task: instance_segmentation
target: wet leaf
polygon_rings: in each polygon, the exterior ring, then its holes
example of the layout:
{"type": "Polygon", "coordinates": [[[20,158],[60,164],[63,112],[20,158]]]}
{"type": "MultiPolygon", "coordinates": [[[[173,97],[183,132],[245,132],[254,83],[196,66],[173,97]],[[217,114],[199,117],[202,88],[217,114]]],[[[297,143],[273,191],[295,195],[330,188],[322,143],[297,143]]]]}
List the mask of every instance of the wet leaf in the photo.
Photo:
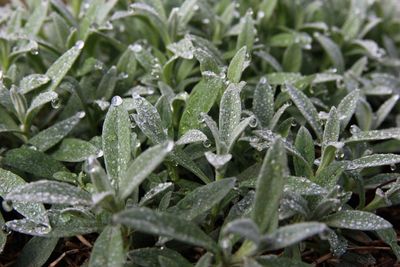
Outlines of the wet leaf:
{"type": "Polygon", "coordinates": [[[349,229],[360,230],[377,230],[389,228],[393,227],[389,222],[378,216],[374,214],[369,212],[350,210],[341,211],[329,216],[325,217],[323,220],[326,224],[332,227],[349,229]]]}

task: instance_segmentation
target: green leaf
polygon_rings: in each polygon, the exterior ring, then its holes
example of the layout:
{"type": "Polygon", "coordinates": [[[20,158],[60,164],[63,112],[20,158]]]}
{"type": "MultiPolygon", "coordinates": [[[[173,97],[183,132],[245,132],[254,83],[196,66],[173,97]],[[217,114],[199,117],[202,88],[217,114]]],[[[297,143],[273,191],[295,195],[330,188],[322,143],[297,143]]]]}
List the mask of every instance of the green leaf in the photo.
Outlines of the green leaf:
{"type": "Polygon", "coordinates": [[[302,64],[302,50],[300,45],[296,43],[295,43],[291,45],[285,50],[285,52],[283,58],[283,67],[284,71],[291,72],[299,72],[301,68],[302,64]]]}
{"type": "Polygon", "coordinates": [[[99,99],[105,98],[103,99],[108,100],[112,97],[117,81],[117,68],[113,65],[105,74],[101,80],[99,85],[96,91],[96,98],[99,99]]]}
{"type": "Polygon", "coordinates": [[[317,172],[318,173],[330,164],[335,158],[336,149],[340,149],[343,144],[337,141],[339,137],[340,129],[340,123],[337,112],[335,107],[332,107],[327,120],[324,131],[322,145],[322,153],[321,162],[317,172]]]}
{"type": "Polygon", "coordinates": [[[141,207],[142,208],[133,208],[126,210],[114,215],[113,220],[115,222],[132,227],[136,230],[149,234],[165,236],[171,238],[190,244],[208,249],[214,252],[218,251],[218,248],[214,241],[197,226],[172,214],[157,212],[150,209],[141,207]]]}
{"type": "Polygon", "coordinates": [[[301,113],[313,129],[318,138],[320,139],[322,135],[322,132],[320,124],[317,110],[309,99],[304,93],[292,86],[288,84],[285,86],[290,97],[301,113]]]}
{"type": "Polygon", "coordinates": [[[213,257],[211,253],[207,253],[203,255],[197,262],[195,266],[196,267],[209,267],[211,266],[211,262],[213,257]]]}
{"type": "Polygon", "coordinates": [[[39,267],[43,266],[50,257],[54,250],[58,242],[59,238],[54,238],[34,237],[28,241],[23,248],[15,264],[16,267],[27,267],[25,266],[34,267],[39,267]]]}
{"type": "Polygon", "coordinates": [[[54,91],[71,68],[74,63],[80,54],[84,46],[84,41],[78,41],[71,49],[66,52],[53,63],[47,71],[45,75],[51,79],[51,82],[48,88],[49,91],[54,91]]]}
{"type": "Polygon", "coordinates": [[[213,182],[203,186],[197,187],[196,189],[189,193],[174,206],[167,211],[174,213],[179,216],[187,220],[193,220],[204,213],[209,210],[221,201],[231,190],[235,185],[235,178],[226,178],[221,180],[213,182]]]}
{"type": "Polygon", "coordinates": [[[308,179],[304,177],[302,177],[288,176],[287,181],[284,188],[285,191],[289,191],[294,192],[301,195],[317,195],[328,194],[327,190],[320,186],[312,182],[308,179]]]}
{"type": "Polygon", "coordinates": [[[199,117],[201,113],[208,113],[214,104],[219,94],[223,87],[223,80],[218,76],[207,72],[207,75],[203,76],[204,77],[194,88],[191,93],[187,102],[180,121],[179,127],[179,131],[180,135],[184,134],[189,130],[195,128],[199,128],[200,124],[199,117]]]}
{"type": "Polygon", "coordinates": [[[26,76],[21,80],[20,85],[20,92],[24,94],[26,94],[50,82],[50,78],[48,76],[41,74],[32,74],[27,76],[26,76]]]}
{"type": "Polygon", "coordinates": [[[400,257],[400,247],[398,244],[397,239],[397,235],[396,231],[392,228],[389,228],[385,229],[377,230],[376,233],[383,241],[391,247],[397,259],[399,259],[400,257]]]}
{"type": "Polygon", "coordinates": [[[390,128],[386,129],[378,130],[364,131],[360,131],[353,133],[351,137],[345,140],[345,143],[357,142],[368,141],[374,141],[392,139],[400,139],[400,128],[390,128]]]}
{"type": "Polygon", "coordinates": [[[255,37],[255,25],[254,21],[252,17],[253,12],[250,10],[246,12],[246,14],[243,19],[243,24],[242,29],[238,37],[236,48],[239,49],[245,46],[247,47],[248,51],[252,51],[255,37]]]}
{"type": "Polygon", "coordinates": [[[102,155],[102,151],[97,148],[97,147],[86,141],[74,138],[65,138],[61,143],[59,147],[50,155],[58,161],[71,162],[81,162],[87,160],[91,156],[102,155]]]}
{"type": "Polygon", "coordinates": [[[35,111],[39,109],[44,105],[58,98],[58,94],[54,92],[50,91],[45,92],[41,93],[34,98],[31,103],[26,113],[26,121],[30,121],[35,111]]]}
{"type": "Polygon", "coordinates": [[[385,165],[389,165],[396,164],[400,162],[400,155],[392,154],[374,154],[372,155],[366,156],[351,161],[347,161],[345,165],[346,166],[346,170],[353,170],[367,168],[372,167],[376,167],[385,165]]]}
{"type": "Polygon", "coordinates": [[[154,146],[146,150],[139,155],[130,165],[123,176],[120,182],[119,187],[120,188],[119,193],[120,197],[123,199],[127,198],[155,169],[158,165],[162,163],[167,154],[172,151],[173,147],[173,142],[167,140],[167,142],[154,146]]]}
{"type": "Polygon", "coordinates": [[[131,129],[130,131],[131,124],[128,113],[122,104],[122,99],[118,96],[114,96],[111,105],[107,113],[103,126],[102,139],[102,143],[104,154],[105,165],[113,185],[117,188],[120,183],[129,163],[131,156],[130,142],[131,134],[131,129]]]}
{"type": "Polygon", "coordinates": [[[33,149],[27,148],[18,148],[7,151],[3,160],[3,164],[11,167],[34,175],[38,177],[48,178],[51,179],[54,173],[61,171],[68,171],[62,164],[46,154],[42,152],[33,149]]]}
{"type": "Polygon", "coordinates": [[[297,243],[303,240],[325,231],[329,228],[323,223],[313,222],[307,222],[305,223],[297,223],[286,226],[281,227],[272,233],[264,236],[262,238],[260,246],[266,248],[264,249],[269,251],[284,248],[297,243]]]}
{"type": "Polygon", "coordinates": [[[325,217],[323,220],[327,225],[332,227],[367,231],[372,230],[377,230],[389,228],[393,227],[389,222],[378,216],[374,214],[369,212],[350,210],[344,210],[346,211],[341,211],[329,216],[325,217]]]}
{"type": "Polygon", "coordinates": [[[393,95],[393,96],[383,103],[376,112],[376,117],[373,118],[375,119],[373,123],[374,128],[378,128],[384,121],[390,113],[391,111],[395,106],[397,102],[400,97],[399,95],[393,95]]]}
{"type": "Polygon", "coordinates": [[[75,186],[65,183],[53,181],[45,180],[40,180],[42,181],[33,182],[19,186],[19,187],[9,192],[5,197],[6,200],[25,202],[45,203],[50,204],[80,205],[87,206],[92,205],[91,197],[89,193],[75,186]]]}
{"type": "Polygon", "coordinates": [[[90,27],[95,23],[101,23],[101,21],[98,21],[97,16],[98,18],[98,14],[105,4],[105,0],[93,0],[89,2],[89,5],[85,14],[83,17],[78,30],[78,40],[86,41],[87,37],[88,37],[91,30],[90,27]]]}
{"type": "Polygon", "coordinates": [[[364,131],[370,130],[372,125],[373,119],[373,114],[372,109],[369,103],[364,99],[360,98],[357,104],[356,113],[355,113],[357,120],[359,128],[360,128],[364,131]]]}
{"type": "Polygon", "coordinates": [[[178,14],[179,18],[179,24],[178,22],[179,32],[184,32],[184,29],[185,31],[187,25],[194,15],[196,11],[195,7],[197,3],[197,0],[185,0],[179,8],[178,14]]]}
{"type": "Polygon", "coordinates": [[[282,196],[283,190],[287,175],[287,158],[284,146],[281,140],[277,139],[272,145],[264,159],[257,181],[255,200],[252,214],[252,218],[258,226],[262,233],[274,231],[276,229],[278,221],[277,212],[278,214],[279,203],[282,196]]]}
{"type": "MultiPolygon", "coordinates": [[[[19,213],[25,217],[37,223],[40,223],[48,225],[48,220],[45,207],[41,204],[29,202],[17,202],[13,203],[13,208],[19,213]]],[[[3,199],[10,192],[17,189],[21,186],[27,184],[22,178],[15,174],[9,171],[0,168],[0,195],[3,199]]]]}
{"type": "Polygon", "coordinates": [[[256,116],[262,127],[267,127],[271,121],[274,114],[274,95],[271,87],[268,83],[267,79],[264,77],[262,77],[256,87],[254,91],[253,100],[253,111],[255,116],[256,116]]]}
{"type": "Polygon", "coordinates": [[[42,26],[46,19],[49,5],[47,1],[42,1],[35,9],[31,15],[29,17],[24,27],[24,30],[26,34],[34,36],[38,34],[42,26]]]}
{"type": "Polygon", "coordinates": [[[158,257],[161,256],[173,260],[182,267],[191,267],[192,265],[180,254],[174,250],[167,248],[160,249],[153,247],[151,248],[141,248],[133,250],[128,253],[128,256],[132,261],[141,266],[147,266],[162,267],[158,261],[158,257]]]}
{"type": "Polygon", "coordinates": [[[194,129],[187,131],[176,143],[176,145],[183,145],[198,142],[203,142],[208,140],[207,136],[201,131],[199,130],[194,129]]]}
{"type": "Polygon", "coordinates": [[[328,37],[320,34],[317,31],[314,35],[314,36],[328,55],[331,61],[339,73],[343,73],[345,69],[345,64],[343,56],[339,46],[328,37]]]}
{"type": "Polygon", "coordinates": [[[92,250],[89,262],[89,267],[101,266],[108,267],[121,267],[124,265],[125,257],[124,245],[123,238],[120,226],[107,226],[98,237],[95,242],[92,250]]]}
{"type": "Polygon", "coordinates": [[[354,90],[351,92],[342,99],[337,109],[338,116],[340,120],[340,126],[342,132],[346,127],[351,119],[356,109],[358,100],[359,100],[360,95],[360,91],[358,90],[354,90]]]}
{"type": "MultiPolygon", "coordinates": [[[[7,240],[7,234],[2,231],[0,233],[0,253],[2,253],[6,244],[7,240]]],[[[4,218],[3,217],[1,213],[0,215],[0,226],[3,230],[3,228],[5,224],[4,218]]]]}
{"type": "Polygon", "coordinates": [[[219,117],[219,135],[222,142],[228,146],[231,142],[231,135],[232,133],[240,122],[242,109],[241,107],[240,90],[244,87],[245,83],[243,82],[239,84],[230,84],[224,93],[221,99],[219,117]]]}
{"type": "Polygon", "coordinates": [[[210,182],[210,178],[206,175],[204,173],[197,165],[193,160],[191,160],[189,155],[184,151],[178,148],[175,148],[171,153],[169,156],[170,159],[193,173],[201,179],[206,184],[210,182]]]}
{"type": "Polygon", "coordinates": [[[295,143],[295,147],[306,161],[309,164],[307,164],[302,160],[296,157],[293,159],[296,175],[302,176],[307,174],[312,173],[311,167],[314,161],[315,157],[315,152],[314,143],[311,135],[305,126],[301,126],[296,136],[295,143]]]}
{"type": "Polygon", "coordinates": [[[233,58],[230,63],[227,72],[227,79],[233,83],[239,83],[240,80],[243,72],[247,67],[249,65],[249,61],[245,59],[247,59],[247,47],[245,46],[238,50],[233,58]]]}
{"type": "Polygon", "coordinates": [[[59,122],[44,130],[40,132],[27,141],[40,151],[45,151],[49,149],[55,145],[71,132],[74,127],[78,124],[85,115],[85,112],[79,112],[73,116],[69,118],[59,122]]]}
{"type": "Polygon", "coordinates": [[[152,106],[150,102],[143,98],[138,95],[134,94],[133,97],[134,104],[137,114],[134,114],[133,117],[136,123],[141,130],[154,144],[158,144],[167,141],[168,137],[162,126],[161,118],[156,108],[152,106]]]}

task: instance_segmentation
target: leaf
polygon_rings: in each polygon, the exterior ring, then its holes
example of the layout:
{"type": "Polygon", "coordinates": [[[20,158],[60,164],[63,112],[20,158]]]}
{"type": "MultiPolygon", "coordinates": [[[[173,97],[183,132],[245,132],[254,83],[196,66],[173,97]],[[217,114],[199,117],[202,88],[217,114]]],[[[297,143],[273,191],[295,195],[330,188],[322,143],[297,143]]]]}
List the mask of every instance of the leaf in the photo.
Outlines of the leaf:
{"type": "Polygon", "coordinates": [[[392,248],[392,250],[398,260],[400,257],[400,247],[397,242],[397,234],[393,228],[389,228],[385,229],[377,230],[376,233],[382,240],[392,248]]]}
{"type": "Polygon", "coordinates": [[[91,156],[95,156],[102,155],[103,152],[96,147],[90,143],[86,141],[74,138],[65,138],[61,143],[59,147],[50,155],[58,161],[71,162],[81,162],[87,160],[91,156]]]}
{"type": "Polygon", "coordinates": [[[171,191],[168,190],[172,189],[173,191],[174,185],[174,184],[170,182],[165,182],[167,183],[160,183],[149,190],[148,190],[144,196],[140,199],[139,206],[145,206],[161,195],[165,193],[166,194],[171,191]]]}
{"type": "Polygon", "coordinates": [[[206,184],[210,182],[210,178],[206,175],[204,173],[197,165],[194,161],[190,159],[189,155],[184,151],[178,148],[175,148],[168,157],[180,165],[193,173],[201,179],[206,184]]]}
{"type": "Polygon", "coordinates": [[[241,111],[242,111],[241,107],[240,90],[244,87],[245,83],[243,82],[239,84],[230,84],[224,93],[221,99],[219,117],[219,134],[221,141],[228,145],[231,143],[231,133],[235,130],[236,126],[240,123],[241,115],[241,111]]]}
{"type": "Polygon", "coordinates": [[[7,151],[3,160],[3,164],[11,167],[34,175],[38,177],[48,178],[51,179],[54,173],[61,171],[68,171],[62,164],[46,154],[42,152],[33,149],[27,148],[18,148],[7,151]]]}
{"type": "Polygon", "coordinates": [[[48,76],[41,74],[30,74],[32,75],[25,76],[20,82],[20,92],[24,94],[26,94],[50,82],[50,78],[48,76]]]}
{"type": "Polygon", "coordinates": [[[167,248],[160,249],[153,247],[151,248],[141,248],[133,250],[128,253],[128,257],[134,262],[140,266],[148,266],[161,267],[160,262],[159,264],[158,257],[161,256],[173,260],[182,267],[191,267],[192,265],[180,254],[174,250],[167,248]]]}
{"type": "Polygon", "coordinates": [[[371,128],[373,118],[373,114],[372,109],[368,102],[364,99],[360,98],[357,104],[356,112],[356,116],[359,128],[360,128],[364,131],[370,130],[371,128]]]}
{"type": "Polygon", "coordinates": [[[367,168],[372,167],[376,167],[386,165],[396,164],[400,162],[400,155],[392,154],[375,154],[367,156],[350,161],[347,161],[345,165],[346,166],[346,170],[353,170],[367,168]]]}
{"type": "Polygon", "coordinates": [[[389,222],[378,216],[372,213],[368,212],[352,210],[347,210],[343,211],[340,211],[334,214],[328,216],[323,219],[323,222],[332,227],[366,231],[373,230],[377,230],[389,228],[393,227],[389,222]]]}
{"type": "Polygon", "coordinates": [[[96,91],[96,98],[99,99],[103,99],[108,100],[112,97],[117,81],[118,77],[117,76],[117,68],[113,65],[105,74],[101,80],[99,85],[96,91]]]}
{"type": "Polygon", "coordinates": [[[340,124],[341,130],[342,131],[345,129],[354,113],[356,109],[358,100],[360,96],[360,90],[354,90],[351,92],[342,99],[337,109],[338,116],[340,120],[340,124]]]}
{"type": "Polygon", "coordinates": [[[317,32],[314,35],[314,36],[323,48],[327,54],[328,54],[329,58],[334,65],[338,72],[338,73],[342,73],[345,69],[345,64],[343,56],[341,51],[337,44],[330,39],[329,37],[322,35],[317,32]]]}
{"type": "Polygon", "coordinates": [[[119,96],[115,96],[112,100],[111,106],[107,113],[103,126],[102,139],[102,145],[103,147],[105,164],[108,175],[109,175],[113,185],[117,188],[119,186],[123,176],[128,166],[131,156],[130,144],[131,132],[130,128],[131,124],[128,113],[122,104],[122,100],[119,96]]]}
{"type": "Polygon", "coordinates": [[[78,29],[78,40],[86,41],[86,40],[89,35],[91,30],[90,28],[93,24],[102,22],[97,19],[99,11],[104,7],[106,1],[102,0],[92,0],[94,1],[90,1],[84,16],[83,17],[78,29]]]}
{"type": "Polygon", "coordinates": [[[115,222],[132,227],[136,230],[149,234],[165,236],[171,238],[193,245],[203,247],[214,252],[218,251],[218,248],[214,241],[197,226],[172,214],[157,212],[147,208],[142,207],[140,208],[132,208],[121,212],[114,215],[113,220],[115,222]]]}
{"type": "Polygon", "coordinates": [[[89,206],[92,205],[91,197],[89,193],[75,186],[65,183],[54,181],[44,180],[40,180],[42,181],[33,182],[19,186],[19,187],[9,192],[5,197],[6,200],[25,202],[43,203],[54,204],[77,205],[89,206]]]}
{"type": "Polygon", "coordinates": [[[253,12],[249,10],[249,11],[246,12],[246,14],[243,19],[243,23],[242,30],[238,36],[236,47],[237,49],[241,48],[245,45],[247,47],[248,51],[252,51],[255,37],[255,28],[254,21],[252,17],[253,12]]]}
{"type": "Polygon", "coordinates": [[[134,94],[133,97],[134,105],[137,112],[133,117],[136,123],[141,130],[154,144],[158,144],[167,141],[168,137],[162,126],[162,122],[159,114],[156,108],[150,104],[147,100],[142,97],[138,95],[134,94]]]}
{"type": "Polygon", "coordinates": [[[45,75],[51,79],[51,82],[48,88],[49,91],[54,91],[71,68],[74,63],[80,54],[84,46],[84,41],[78,41],[73,47],[66,52],[53,63],[47,71],[45,75]]]}
{"type": "Polygon", "coordinates": [[[211,263],[213,256],[211,253],[205,253],[197,262],[195,266],[196,267],[210,267],[211,265],[211,263]]]}
{"type": "Polygon", "coordinates": [[[271,87],[268,83],[267,79],[264,77],[262,77],[256,87],[254,91],[253,100],[253,111],[255,116],[256,116],[262,127],[267,127],[271,121],[274,114],[274,95],[271,87]]]}
{"type": "Polygon", "coordinates": [[[321,162],[317,172],[318,173],[329,165],[335,158],[335,152],[343,146],[343,144],[337,141],[339,137],[340,129],[340,123],[337,112],[335,107],[332,107],[327,120],[324,131],[322,145],[322,153],[321,162]]]}
{"type": "Polygon", "coordinates": [[[33,112],[40,108],[44,105],[58,98],[58,94],[54,92],[50,91],[45,92],[41,93],[34,98],[31,103],[26,113],[26,120],[29,121],[31,120],[29,119],[33,116],[33,112]]]}
{"type": "Polygon", "coordinates": [[[262,238],[260,246],[264,247],[263,246],[264,242],[265,249],[270,251],[279,249],[284,248],[297,243],[303,240],[315,235],[323,232],[328,229],[324,223],[312,222],[308,222],[306,223],[297,223],[290,225],[281,227],[272,233],[264,236],[262,238]]]}
{"type": "Polygon", "coordinates": [[[66,237],[79,235],[93,233],[99,230],[101,226],[97,221],[92,218],[89,219],[62,213],[59,211],[54,210],[50,210],[48,213],[50,221],[51,228],[46,226],[42,224],[37,224],[29,220],[25,219],[16,220],[8,221],[5,225],[11,230],[22,233],[35,236],[50,237],[66,237]]]}
{"type": "Polygon", "coordinates": [[[207,136],[201,131],[199,130],[194,129],[187,131],[176,143],[176,145],[183,145],[198,142],[203,142],[208,140],[207,136]]]}
{"type": "MultiPolygon", "coordinates": [[[[2,253],[6,244],[7,240],[7,234],[2,231],[0,233],[0,253],[2,253]]],[[[3,228],[5,224],[4,218],[3,217],[1,213],[0,215],[0,226],[3,230],[3,228]]]]}
{"type": "Polygon", "coordinates": [[[383,103],[376,112],[376,119],[375,119],[373,124],[374,126],[374,128],[378,128],[384,121],[390,113],[391,111],[395,106],[400,96],[398,95],[393,95],[393,96],[383,103]]]}
{"type": "Polygon", "coordinates": [[[101,266],[108,267],[123,267],[125,260],[124,244],[120,226],[107,226],[98,237],[95,242],[92,250],[89,262],[89,267],[101,266]]]}
{"type": "Polygon", "coordinates": [[[230,222],[223,227],[222,233],[224,236],[228,236],[230,234],[236,234],[247,239],[248,240],[253,241],[257,245],[260,241],[260,234],[257,226],[251,219],[245,218],[240,218],[230,222]]]}
{"type": "Polygon", "coordinates": [[[288,176],[287,181],[286,185],[285,183],[284,191],[289,191],[294,192],[301,195],[317,195],[328,194],[327,190],[320,186],[312,182],[308,179],[304,177],[302,177],[288,176]]]}
{"type": "Polygon", "coordinates": [[[287,47],[284,54],[283,59],[283,69],[288,72],[299,72],[301,68],[302,64],[302,50],[300,45],[296,43],[293,44],[287,47]]]}
{"type": "Polygon", "coordinates": [[[49,5],[47,1],[43,1],[38,4],[31,15],[29,17],[24,27],[24,30],[26,34],[34,36],[37,35],[46,19],[47,14],[49,5]]]}
{"type": "MultiPolygon", "coordinates": [[[[49,224],[48,220],[45,207],[41,204],[29,202],[16,202],[12,205],[15,210],[22,215],[27,218],[37,223],[41,223],[47,225],[49,224]]],[[[3,199],[10,192],[19,188],[19,186],[25,185],[26,183],[22,178],[15,174],[9,171],[0,168],[0,195],[3,199]]]]}
{"type": "Polygon", "coordinates": [[[296,157],[293,159],[296,175],[301,176],[306,175],[312,172],[310,165],[312,165],[314,161],[315,157],[315,152],[314,143],[311,135],[305,126],[301,126],[296,136],[295,143],[295,147],[306,161],[309,164],[307,164],[302,160],[296,157]]]}
{"type": "Polygon", "coordinates": [[[245,46],[238,50],[233,58],[230,63],[227,72],[227,79],[233,83],[239,83],[240,79],[241,79],[242,73],[247,67],[249,65],[249,61],[246,61],[247,57],[247,47],[245,46]]]}
{"type": "Polygon", "coordinates": [[[197,0],[185,0],[179,8],[178,14],[179,18],[179,24],[178,22],[179,32],[184,32],[185,28],[186,30],[187,25],[190,21],[196,12],[196,8],[193,8],[196,6],[197,2],[197,0]]]}
{"type": "Polygon", "coordinates": [[[221,78],[215,74],[212,75],[207,73],[204,77],[194,88],[191,93],[187,102],[180,121],[179,127],[179,131],[180,135],[185,134],[189,129],[199,128],[200,124],[199,117],[201,113],[208,113],[214,104],[219,94],[223,87],[223,82],[221,78]]]}
{"type": "Polygon", "coordinates": [[[322,132],[320,124],[317,110],[307,96],[302,92],[292,86],[288,84],[285,86],[290,97],[301,113],[313,129],[318,138],[320,139],[322,135],[321,132],[322,132]]]}
{"type": "Polygon", "coordinates": [[[390,128],[386,129],[378,130],[364,131],[360,131],[353,133],[351,137],[345,140],[345,143],[357,142],[368,141],[374,141],[392,139],[400,139],[400,128],[390,128]]]}
{"type": "Polygon", "coordinates": [[[27,267],[25,266],[34,267],[40,267],[44,265],[50,257],[56,246],[58,242],[59,238],[54,238],[34,237],[28,241],[23,248],[15,264],[16,267],[27,267]]]}
{"type": "Polygon", "coordinates": [[[59,122],[44,130],[40,132],[27,141],[40,151],[45,151],[49,149],[55,145],[71,132],[74,127],[78,124],[85,115],[85,112],[79,112],[73,116],[69,118],[59,122]]]}
{"type": "Polygon", "coordinates": [[[256,193],[255,198],[254,205],[251,217],[258,226],[261,233],[270,232],[276,229],[278,219],[277,214],[280,200],[282,196],[283,190],[287,175],[287,160],[285,150],[282,142],[280,139],[276,139],[267,153],[265,157],[257,179],[256,193]]]}
{"type": "Polygon", "coordinates": [[[189,221],[193,220],[204,213],[209,210],[220,202],[231,190],[235,185],[235,178],[224,178],[224,179],[210,183],[206,185],[198,187],[196,189],[189,193],[174,206],[167,211],[174,213],[179,216],[189,221]]]}
{"type": "Polygon", "coordinates": [[[127,198],[144,180],[149,175],[153,172],[158,165],[162,163],[162,162],[169,152],[171,152],[173,148],[173,142],[169,141],[149,148],[140,154],[130,165],[122,177],[119,185],[120,185],[119,195],[123,199],[127,198]]]}

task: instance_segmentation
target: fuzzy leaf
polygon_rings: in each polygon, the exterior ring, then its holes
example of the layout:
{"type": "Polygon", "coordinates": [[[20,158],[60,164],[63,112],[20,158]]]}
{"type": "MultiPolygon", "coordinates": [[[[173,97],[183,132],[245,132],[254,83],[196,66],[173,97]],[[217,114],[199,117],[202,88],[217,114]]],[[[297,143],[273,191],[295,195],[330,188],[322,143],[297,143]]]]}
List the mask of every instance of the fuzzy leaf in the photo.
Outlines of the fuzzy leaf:
{"type": "Polygon", "coordinates": [[[172,214],[158,212],[147,208],[133,208],[126,210],[114,215],[113,220],[115,222],[132,227],[136,230],[149,234],[165,236],[171,238],[197,246],[201,246],[214,252],[218,250],[218,249],[214,241],[197,226],[172,214]]]}
{"type": "Polygon", "coordinates": [[[375,154],[367,156],[350,161],[346,162],[346,170],[350,170],[361,169],[365,168],[381,166],[386,165],[396,164],[400,162],[400,155],[392,154],[375,154]]]}
{"type": "Polygon", "coordinates": [[[50,82],[50,78],[48,76],[41,74],[32,74],[23,78],[20,83],[20,92],[24,94],[28,93],[50,82]]]}
{"type": "Polygon", "coordinates": [[[102,151],[95,146],[88,142],[83,140],[72,138],[65,138],[61,143],[59,147],[50,155],[54,158],[60,161],[69,162],[81,162],[87,160],[91,156],[97,156],[102,155],[102,151]]]}
{"type": "Polygon", "coordinates": [[[20,255],[15,265],[17,267],[23,267],[27,266],[32,267],[40,267],[44,265],[51,255],[56,246],[58,242],[59,238],[54,238],[34,237],[27,242],[22,250],[20,255]]]}
{"type": "Polygon", "coordinates": [[[256,87],[254,92],[253,99],[253,111],[255,115],[260,123],[262,127],[267,127],[272,119],[274,112],[274,95],[271,87],[268,83],[266,78],[262,77],[256,87]]]}
{"type": "Polygon", "coordinates": [[[367,231],[370,230],[377,230],[389,228],[393,227],[389,222],[378,216],[374,214],[369,212],[350,210],[341,211],[329,216],[325,217],[323,220],[326,224],[332,227],[367,231]]]}
{"type": "Polygon", "coordinates": [[[207,136],[202,132],[199,130],[194,129],[187,131],[176,143],[176,145],[183,145],[198,142],[202,142],[208,140],[207,136]]]}
{"type": "Polygon", "coordinates": [[[242,73],[247,67],[249,63],[250,62],[246,61],[247,53],[247,47],[245,46],[238,50],[233,58],[230,63],[227,72],[227,78],[233,83],[239,83],[242,73]]]}
{"type": "Polygon", "coordinates": [[[341,51],[337,44],[330,39],[329,37],[322,35],[317,32],[314,36],[323,48],[328,55],[330,59],[339,73],[343,73],[343,72],[345,68],[345,64],[343,56],[341,51]]]}
{"type": "Polygon", "coordinates": [[[349,138],[345,140],[345,143],[355,142],[370,141],[374,141],[392,139],[400,139],[400,128],[389,128],[387,129],[377,130],[365,131],[361,131],[353,133],[353,135],[349,138]]]}
{"type": "Polygon", "coordinates": [[[344,129],[348,124],[356,109],[358,100],[360,96],[360,91],[358,90],[354,90],[344,97],[341,101],[337,109],[338,115],[340,122],[341,130],[345,130],[344,129]]]}

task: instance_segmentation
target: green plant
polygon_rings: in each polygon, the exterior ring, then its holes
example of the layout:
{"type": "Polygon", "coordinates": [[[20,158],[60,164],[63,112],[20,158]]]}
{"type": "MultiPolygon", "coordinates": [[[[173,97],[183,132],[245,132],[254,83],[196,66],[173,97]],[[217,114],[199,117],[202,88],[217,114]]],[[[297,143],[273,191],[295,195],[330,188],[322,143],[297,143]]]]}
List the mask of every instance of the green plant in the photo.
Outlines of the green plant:
{"type": "Polygon", "coordinates": [[[307,0],[217,1],[193,0],[145,0],[138,2],[110,0],[74,1],[68,4],[58,0],[44,1],[28,0],[23,2],[15,1],[0,9],[0,167],[0,193],[7,222],[0,216],[4,231],[0,234],[0,248],[5,247],[9,231],[34,236],[24,247],[17,261],[18,266],[40,266],[46,263],[60,238],[99,232],[86,266],[247,266],[308,266],[311,260],[303,256],[306,252],[317,258],[328,253],[347,264],[375,261],[371,254],[357,254],[355,248],[378,238],[390,246],[396,258],[400,260],[400,252],[395,231],[389,221],[375,214],[378,209],[400,204],[399,175],[396,168],[400,158],[400,115],[398,102],[400,91],[400,32],[399,7],[396,1],[329,0],[324,2],[307,0]]]}

